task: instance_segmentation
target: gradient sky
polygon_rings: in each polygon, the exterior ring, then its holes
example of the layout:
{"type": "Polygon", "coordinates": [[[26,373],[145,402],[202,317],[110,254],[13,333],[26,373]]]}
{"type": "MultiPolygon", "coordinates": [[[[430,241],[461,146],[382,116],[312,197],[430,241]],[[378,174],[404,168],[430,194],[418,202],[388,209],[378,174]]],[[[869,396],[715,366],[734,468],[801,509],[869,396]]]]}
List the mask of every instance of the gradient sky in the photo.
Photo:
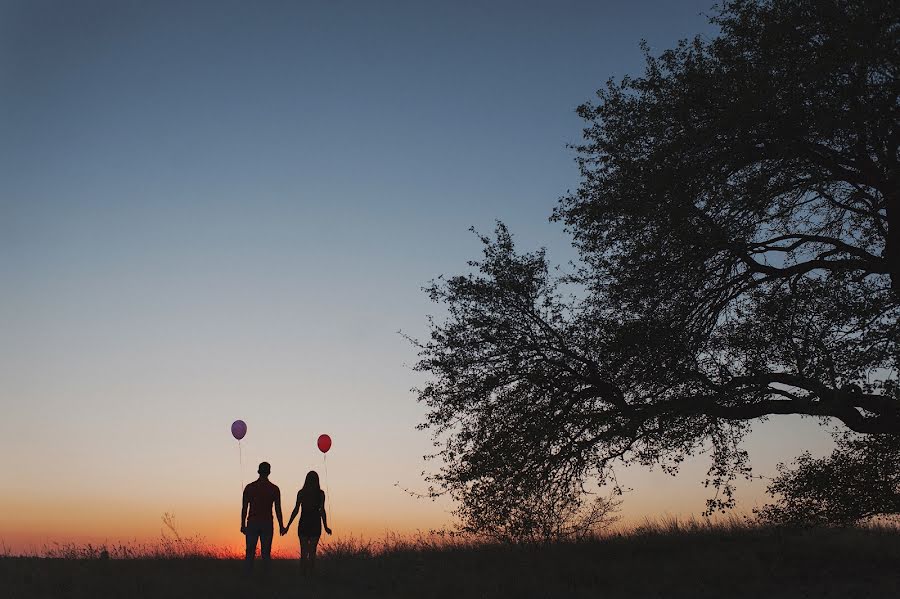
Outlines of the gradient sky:
{"type": "MultiPolygon", "coordinates": [[[[489,232],[498,218],[507,222],[522,248],[548,247],[551,259],[563,263],[573,255],[566,234],[547,219],[558,197],[579,184],[570,144],[578,142],[582,124],[573,111],[609,78],[641,72],[641,38],[657,52],[694,33],[714,34],[705,17],[713,0],[573,2],[58,2],[1,0],[0,9],[0,402],[0,541],[17,550],[55,541],[145,540],[159,536],[162,513],[174,513],[183,534],[199,534],[216,543],[238,544],[240,482],[252,479],[257,461],[269,460],[289,508],[308,468],[323,469],[314,439],[323,431],[335,439],[328,463],[330,518],[336,533],[372,536],[448,525],[450,504],[413,499],[393,485],[422,490],[423,455],[432,451],[428,434],[414,429],[425,413],[409,389],[423,380],[411,370],[416,351],[396,332],[425,336],[425,315],[436,311],[419,288],[438,274],[460,272],[481,250],[469,227],[489,232]],[[238,417],[249,423],[241,468],[229,424],[238,417]]],[[[635,489],[626,497],[626,518],[703,511],[705,460],[689,462],[681,478],[634,470],[621,473],[620,482],[635,489]]],[[[828,448],[827,433],[812,421],[789,417],[757,428],[748,447],[761,475],[809,445],[819,454],[828,448]]],[[[764,501],[761,483],[741,490],[742,510],[764,501]]],[[[296,546],[294,535],[276,541],[276,549],[296,546]]]]}

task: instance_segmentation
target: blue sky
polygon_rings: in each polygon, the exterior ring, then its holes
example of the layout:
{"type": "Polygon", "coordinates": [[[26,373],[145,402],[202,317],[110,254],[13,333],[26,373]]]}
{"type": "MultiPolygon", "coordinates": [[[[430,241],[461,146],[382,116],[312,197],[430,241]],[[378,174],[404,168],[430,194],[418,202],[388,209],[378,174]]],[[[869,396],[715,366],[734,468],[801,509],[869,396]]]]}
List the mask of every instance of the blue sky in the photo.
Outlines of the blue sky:
{"type": "MultiPolygon", "coordinates": [[[[27,455],[35,466],[13,484],[17,502],[34,503],[60,491],[88,515],[99,506],[130,504],[132,529],[110,528],[109,535],[150,534],[163,511],[177,511],[189,527],[214,537],[236,501],[222,497],[239,485],[231,420],[247,420],[246,460],[269,459],[287,489],[300,484],[307,468],[322,464],[313,444],[321,431],[335,438],[329,463],[335,500],[343,496],[345,530],[425,529],[446,517],[447,506],[424,506],[399,493],[392,483],[415,487],[431,442],[414,427],[424,412],[408,389],[422,380],[409,370],[416,353],[396,332],[425,335],[425,314],[435,311],[419,288],[438,274],[461,272],[480,249],[468,227],[490,232],[497,218],[506,222],[523,248],[548,247],[551,259],[563,262],[572,256],[567,235],[548,219],[558,197],[579,184],[570,143],[578,143],[582,124],[573,111],[609,78],[641,72],[641,38],[658,52],[695,33],[713,34],[706,18],[711,0],[670,2],[0,2],[0,397],[6,416],[0,423],[0,466],[8,473],[27,455]]],[[[0,523],[9,539],[49,538],[54,529],[36,519],[0,523]]],[[[798,453],[773,451],[771,436],[757,445],[769,462],[798,453]]],[[[702,510],[696,475],[679,487],[702,510]]],[[[60,533],[82,539],[85,530],[67,522],[60,533]]],[[[81,522],[94,531],[103,524],[86,514],[81,522]]]]}

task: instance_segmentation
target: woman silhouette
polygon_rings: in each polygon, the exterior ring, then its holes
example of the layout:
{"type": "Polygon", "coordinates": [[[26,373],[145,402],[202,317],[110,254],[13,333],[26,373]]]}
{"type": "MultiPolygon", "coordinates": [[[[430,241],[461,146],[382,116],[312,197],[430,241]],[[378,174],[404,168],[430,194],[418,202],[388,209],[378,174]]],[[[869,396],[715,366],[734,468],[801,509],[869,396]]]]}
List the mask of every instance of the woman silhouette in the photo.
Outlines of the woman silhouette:
{"type": "Polygon", "coordinates": [[[298,513],[302,509],[298,525],[298,534],[300,542],[300,552],[301,566],[304,572],[311,571],[314,567],[317,547],[323,526],[327,534],[331,535],[332,531],[327,524],[327,517],[325,509],[325,493],[320,489],[319,476],[315,471],[310,471],[306,476],[303,487],[297,493],[296,504],[287,524],[282,531],[282,535],[287,532],[298,513]]]}

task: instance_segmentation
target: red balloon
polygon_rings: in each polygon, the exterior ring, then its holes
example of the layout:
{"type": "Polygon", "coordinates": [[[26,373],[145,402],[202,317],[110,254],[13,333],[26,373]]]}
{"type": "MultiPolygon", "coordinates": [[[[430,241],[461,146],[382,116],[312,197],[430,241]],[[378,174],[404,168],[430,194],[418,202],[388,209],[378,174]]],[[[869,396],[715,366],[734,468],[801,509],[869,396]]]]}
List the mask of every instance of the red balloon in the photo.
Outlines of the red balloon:
{"type": "Polygon", "coordinates": [[[326,434],[323,434],[318,437],[317,444],[318,447],[321,452],[324,453],[328,452],[331,447],[332,443],[330,436],[326,434]]]}
{"type": "Polygon", "coordinates": [[[231,428],[231,432],[235,439],[240,440],[246,435],[247,430],[247,426],[245,422],[241,420],[237,420],[232,423],[231,428]]]}

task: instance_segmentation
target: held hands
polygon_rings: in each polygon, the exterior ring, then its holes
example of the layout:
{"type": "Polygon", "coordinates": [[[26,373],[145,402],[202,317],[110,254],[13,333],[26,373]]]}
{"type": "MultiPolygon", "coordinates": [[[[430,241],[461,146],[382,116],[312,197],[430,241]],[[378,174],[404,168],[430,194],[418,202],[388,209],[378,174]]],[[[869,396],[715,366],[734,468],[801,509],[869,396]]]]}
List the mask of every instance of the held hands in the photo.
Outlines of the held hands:
{"type": "Polygon", "coordinates": [[[281,526],[280,529],[280,535],[283,536],[287,533],[288,529],[287,527],[283,526],[281,526]]]}

